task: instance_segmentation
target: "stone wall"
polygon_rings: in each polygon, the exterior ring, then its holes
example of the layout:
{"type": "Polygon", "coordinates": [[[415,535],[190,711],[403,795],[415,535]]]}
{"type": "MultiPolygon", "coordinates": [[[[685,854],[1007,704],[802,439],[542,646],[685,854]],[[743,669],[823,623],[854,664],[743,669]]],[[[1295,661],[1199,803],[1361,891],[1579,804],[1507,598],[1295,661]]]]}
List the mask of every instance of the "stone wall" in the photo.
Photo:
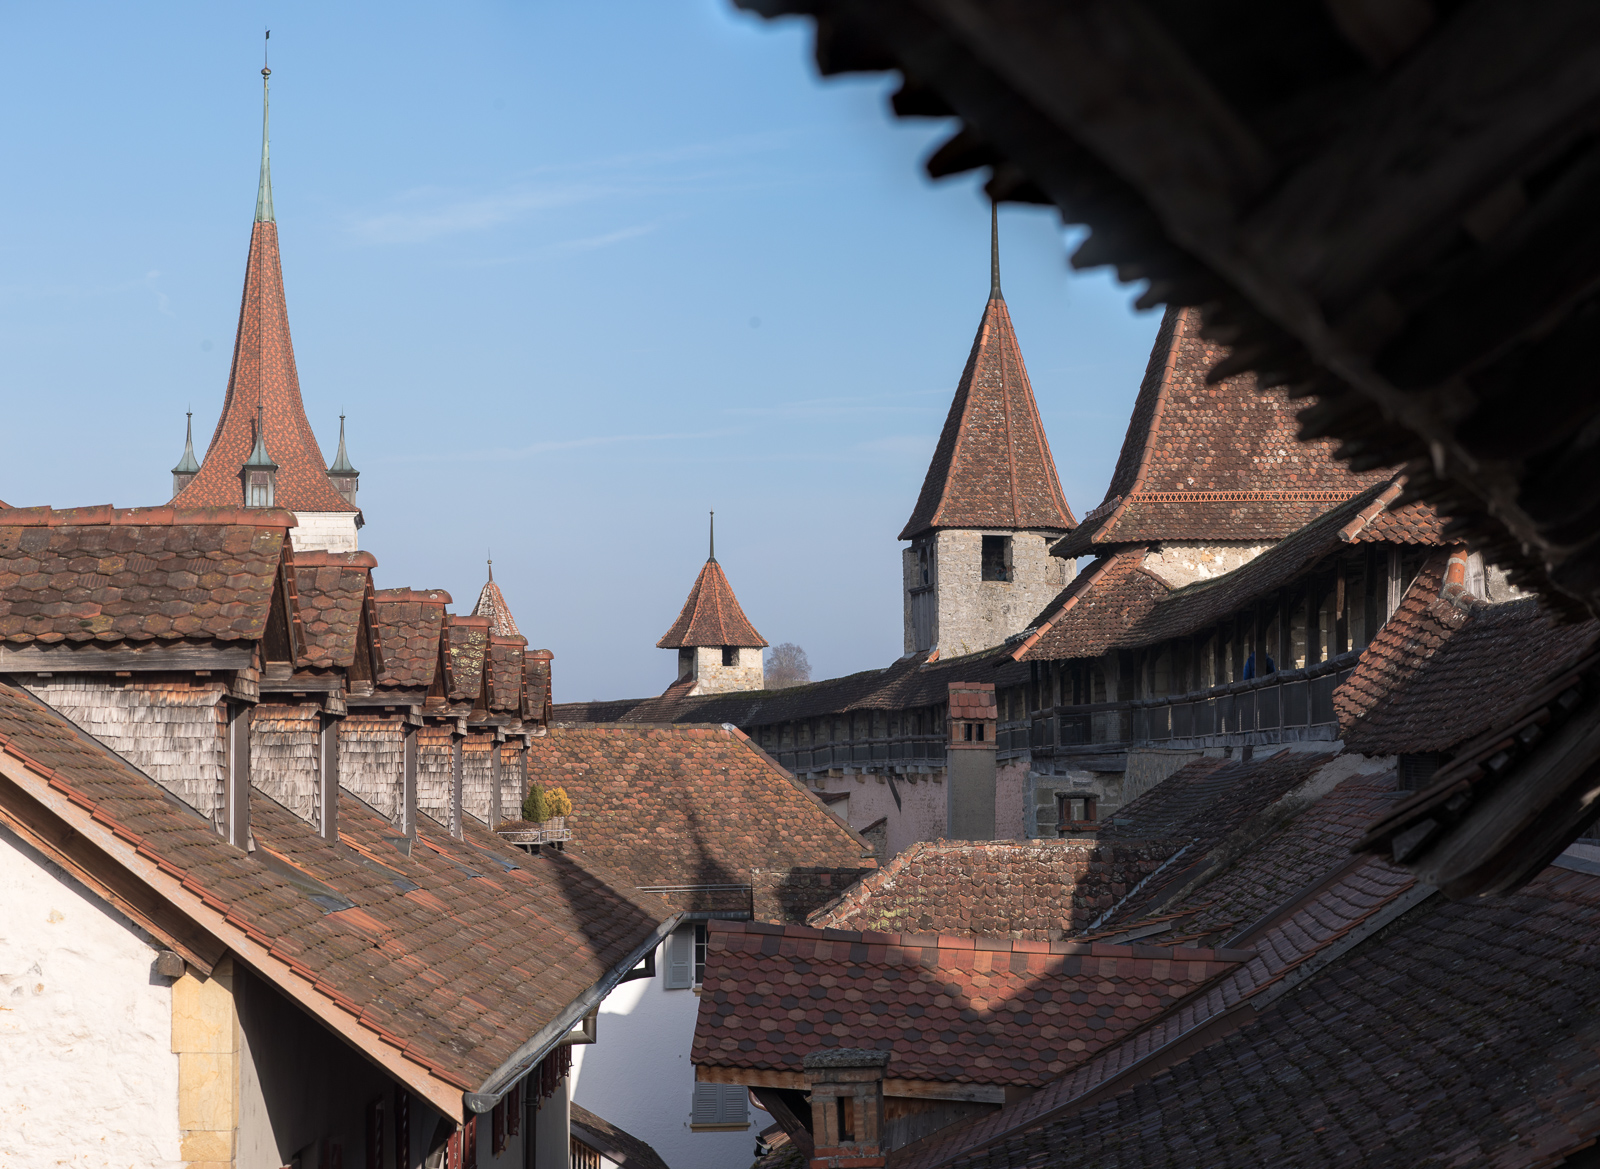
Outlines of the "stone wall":
{"type": "MultiPolygon", "coordinates": [[[[1190,750],[1140,749],[1129,750],[1122,788],[1123,802],[1131,801],[1151,789],[1188,763],[1205,756],[1208,752],[1200,749],[1190,750]]],[[[1216,748],[1210,754],[1221,753],[1216,748]]]]}
{"type": "Polygon", "coordinates": [[[738,647],[738,665],[726,666],[722,664],[722,646],[694,647],[692,672],[697,684],[688,692],[693,695],[765,689],[762,649],[754,647],[738,647]]]}
{"type": "MultiPolygon", "coordinates": [[[[1116,808],[1125,801],[1122,789],[1122,773],[1096,772],[1062,767],[1059,774],[1046,773],[1040,770],[1030,770],[1027,774],[1024,799],[1026,811],[1025,832],[1028,838],[1056,838],[1057,811],[1056,800],[1058,795],[1093,796],[1097,802],[1097,819],[1109,819],[1116,808]]],[[[1049,763],[1041,763],[1040,768],[1049,767],[1049,763]]]]}
{"type": "Polygon", "coordinates": [[[296,512],[297,526],[290,530],[292,547],[297,551],[323,550],[337,552],[358,551],[358,537],[354,513],[326,513],[296,512]]]}
{"type": "Polygon", "coordinates": [[[1175,589],[1203,580],[1223,575],[1242,566],[1272,547],[1272,543],[1249,544],[1243,543],[1206,543],[1195,541],[1163,541],[1158,550],[1147,553],[1141,566],[1175,589]]]}
{"type": "Polygon", "coordinates": [[[928,773],[895,775],[893,791],[883,774],[859,774],[821,777],[816,783],[817,790],[850,792],[848,822],[857,832],[884,818],[884,855],[889,859],[919,840],[935,840],[947,837],[947,803],[945,774],[942,769],[928,773]],[[898,805],[893,797],[896,790],[901,798],[898,805]]]}
{"type": "MultiPolygon", "coordinates": [[[[1039,532],[977,531],[939,531],[933,543],[932,578],[934,615],[932,637],[943,659],[984,650],[1003,643],[1008,636],[1022,631],[1071,579],[1075,572],[1075,563],[1048,555],[1053,537],[1039,532]],[[1008,537],[1011,542],[1010,581],[982,580],[982,544],[984,535],[1008,537]]],[[[920,569],[915,555],[909,552],[904,559],[906,643],[909,650],[920,648],[914,645],[912,586],[920,587],[920,569]]]]}

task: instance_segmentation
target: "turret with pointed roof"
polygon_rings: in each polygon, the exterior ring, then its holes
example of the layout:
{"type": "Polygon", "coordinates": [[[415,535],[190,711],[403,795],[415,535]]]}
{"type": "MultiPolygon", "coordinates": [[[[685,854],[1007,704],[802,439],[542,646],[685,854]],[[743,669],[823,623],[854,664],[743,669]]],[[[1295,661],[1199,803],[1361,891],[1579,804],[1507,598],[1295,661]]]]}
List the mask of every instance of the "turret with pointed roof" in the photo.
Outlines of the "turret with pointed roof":
{"type": "Polygon", "coordinates": [[[181,506],[250,506],[241,473],[257,444],[264,441],[276,465],[273,493],[275,505],[295,512],[300,523],[293,534],[296,548],[355,549],[360,509],[335,486],[307,418],[299,386],[287,316],[270,179],[267,90],[270,69],[263,69],[263,136],[260,178],[233,360],[222,410],[203,463],[177,491],[172,503],[181,506]]]}
{"type": "Polygon", "coordinates": [[[715,555],[713,511],[708,561],[702,568],[675,623],[657,643],[658,647],[679,650],[679,679],[674,685],[687,694],[714,693],[737,690],[758,690],[764,688],[764,671],[761,650],[769,644],[756,630],[745,615],[715,555]]]}
{"type": "Polygon", "coordinates": [[[180,462],[172,469],[173,481],[173,496],[178,495],[199,472],[200,466],[194,455],[192,436],[192,410],[186,413],[186,438],[184,452],[180,462]]]}
{"type": "Polygon", "coordinates": [[[491,632],[499,636],[510,637],[522,636],[506,601],[499,587],[494,581],[492,567],[492,558],[488,562],[488,576],[473,610],[473,616],[489,617],[491,621],[491,632]]]}
{"type": "Polygon", "coordinates": [[[991,288],[979,326],[914,510],[898,538],[914,542],[905,552],[905,650],[909,653],[934,649],[946,657],[996,646],[1017,631],[1070,579],[1070,571],[1047,555],[1048,544],[1077,526],[1062,489],[1000,283],[997,209],[991,208],[991,288]]]}

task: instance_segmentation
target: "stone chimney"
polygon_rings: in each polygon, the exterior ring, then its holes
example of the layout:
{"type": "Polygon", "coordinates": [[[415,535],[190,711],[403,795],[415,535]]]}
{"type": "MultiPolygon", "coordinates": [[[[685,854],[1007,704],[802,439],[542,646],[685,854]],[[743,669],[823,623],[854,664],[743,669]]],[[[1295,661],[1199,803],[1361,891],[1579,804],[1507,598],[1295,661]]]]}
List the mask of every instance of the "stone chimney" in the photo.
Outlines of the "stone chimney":
{"type": "Polygon", "coordinates": [[[810,1053],[803,1061],[812,1103],[814,1152],[809,1162],[810,1169],[879,1169],[887,1165],[884,1141],[884,1076],[890,1056],[886,1051],[855,1049],[828,1049],[810,1053]]]}

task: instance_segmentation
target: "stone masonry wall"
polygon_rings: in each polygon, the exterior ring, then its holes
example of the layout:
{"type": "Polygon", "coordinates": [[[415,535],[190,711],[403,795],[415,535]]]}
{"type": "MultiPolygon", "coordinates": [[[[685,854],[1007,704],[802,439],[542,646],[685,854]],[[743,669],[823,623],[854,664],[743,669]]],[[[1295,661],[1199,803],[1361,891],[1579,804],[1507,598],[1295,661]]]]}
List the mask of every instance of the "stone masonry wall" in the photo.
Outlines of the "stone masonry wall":
{"type": "Polygon", "coordinates": [[[722,666],[722,647],[696,647],[695,652],[694,675],[697,681],[690,694],[709,694],[764,689],[764,666],[761,648],[741,647],[738,651],[738,664],[734,666],[722,666]]]}
{"type": "Polygon", "coordinates": [[[1159,550],[1146,554],[1141,566],[1175,589],[1233,571],[1272,547],[1271,543],[1254,544],[1236,543],[1205,543],[1194,541],[1163,541],[1159,550]]]}
{"type": "MultiPolygon", "coordinates": [[[[941,657],[948,658],[984,650],[1003,643],[1008,636],[1023,630],[1075,575],[1075,563],[1048,555],[1051,539],[1042,533],[1022,531],[940,531],[936,536],[932,575],[936,599],[935,642],[941,657]],[[985,534],[1011,537],[1012,580],[1007,581],[982,580],[982,539],[985,534]]],[[[911,619],[908,593],[907,622],[911,619]]],[[[907,561],[908,577],[913,566],[907,561]]]]}

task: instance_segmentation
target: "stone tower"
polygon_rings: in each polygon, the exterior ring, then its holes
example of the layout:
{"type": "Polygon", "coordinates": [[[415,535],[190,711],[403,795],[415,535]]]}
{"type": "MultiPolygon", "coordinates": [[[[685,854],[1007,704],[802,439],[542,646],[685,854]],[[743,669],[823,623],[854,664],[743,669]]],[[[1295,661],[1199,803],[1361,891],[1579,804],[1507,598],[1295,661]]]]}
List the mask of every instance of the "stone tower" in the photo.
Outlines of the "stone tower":
{"type": "Polygon", "coordinates": [[[1073,563],[1049,556],[1049,547],[1077,525],[1063,494],[1000,285],[997,216],[992,212],[991,293],[913,514],[898,538],[912,543],[904,552],[904,648],[907,653],[935,650],[946,658],[991,648],[1026,627],[1072,577],[1073,563]]]}
{"type": "Polygon", "coordinates": [[[765,688],[762,649],[768,645],[745,616],[718,561],[714,549],[714,517],[713,513],[709,556],[693,586],[676,622],[658,642],[658,647],[678,649],[678,678],[673,686],[685,686],[684,695],[706,694],[765,688]]]}
{"type": "Polygon", "coordinates": [[[361,512],[355,504],[356,473],[344,456],[341,427],[340,483],[334,483],[306,416],[298,381],[286,309],[270,179],[267,110],[267,69],[263,69],[263,144],[258,193],[233,360],[223,408],[205,457],[197,469],[191,471],[192,455],[174,469],[174,505],[186,507],[271,506],[293,510],[299,522],[291,537],[296,550],[356,551],[361,512]]]}

